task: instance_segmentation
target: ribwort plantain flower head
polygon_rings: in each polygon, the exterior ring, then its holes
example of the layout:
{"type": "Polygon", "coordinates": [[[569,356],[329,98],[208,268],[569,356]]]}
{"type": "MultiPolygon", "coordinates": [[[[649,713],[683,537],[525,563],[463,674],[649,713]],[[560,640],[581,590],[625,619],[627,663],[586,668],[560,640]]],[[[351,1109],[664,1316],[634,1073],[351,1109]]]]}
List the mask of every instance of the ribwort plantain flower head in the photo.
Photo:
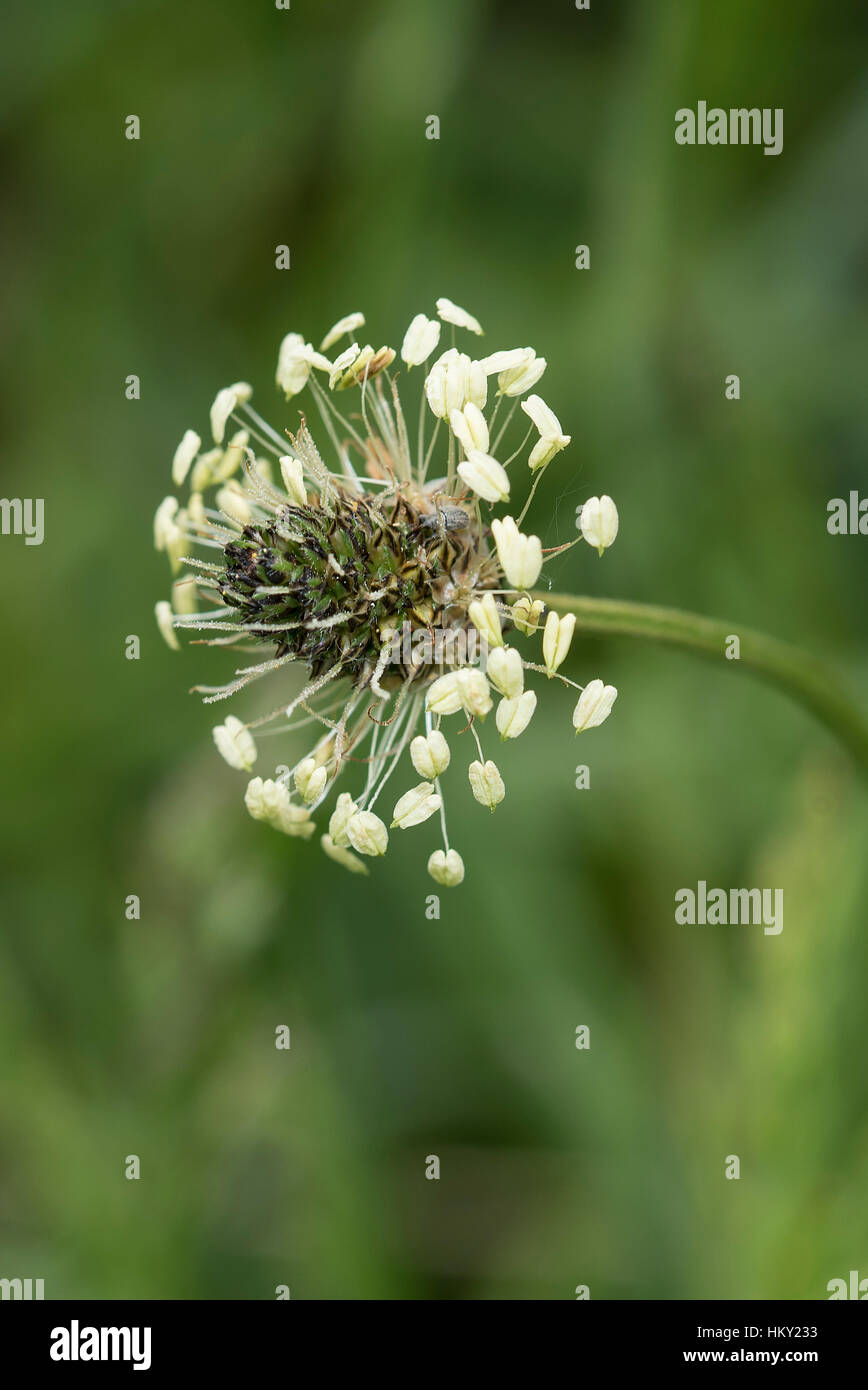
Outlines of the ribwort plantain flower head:
{"type": "MultiPolygon", "coordinates": [[[[491,711],[499,740],[516,738],[529,726],[538,700],[524,680],[532,672],[576,686],[559,672],[576,624],[560,618],[530,593],[548,560],[567,546],[544,550],[539,537],[523,530],[524,515],[549,464],[571,441],[541,397],[528,394],[547,366],[532,348],[508,349],[477,359],[454,346],[455,330],[480,336],[479,320],[447,299],[439,299],[436,319],[417,313],[404,335],[398,364],[406,380],[417,380],[411,412],[399,393],[395,350],[356,341],[365,316],[350,313],[324,335],[319,352],[300,333],[287,333],[280,345],[275,381],[285,399],[308,398],[296,424],[281,434],[252,407],[252,387],[243,380],[219,391],[209,412],[213,447],[188,428],[171,460],[173,481],[188,497],[166,497],[153,523],[156,548],[167,553],[174,579],[171,598],[155,605],[159,631],[174,650],[180,632],[243,655],[231,679],[219,687],[196,686],[207,704],[233,700],[262,677],[277,689],[276,707],[243,720],[236,709],[213,729],[214,744],[228,765],[251,776],[272,736],[312,730],[301,758],[247,782],[244,800],[251,816],[288,835],[308,839],[318,830],[327,857],[358,874],[389,850],[390,840],[429,822],[437,826],[442,847],[429,852],[428,871],[438,884],[454,887],[464,879],[463,857],[449,844],[442,781],[460,737],[469,735],[466,782],[475,800],[493,811],[506,794],[501,772],[484,751],[479,729],[491,711]],[[492,515],[509,500],[516,462],[521,456],[533,485],[523,513],[492,515]],[[522,442],[509,453],[504,444],[519,403],[531,423],[522,442]],[[454,341],[432,362],[445,324],[454,341]]],[[[591,498],[581,531],[603,553],[618,528],[613,502],[591,498]]],[[[596,680],[579,701],[573,724],[579,731],[603,722],[614,702],[615,689],[596,680]]]]}

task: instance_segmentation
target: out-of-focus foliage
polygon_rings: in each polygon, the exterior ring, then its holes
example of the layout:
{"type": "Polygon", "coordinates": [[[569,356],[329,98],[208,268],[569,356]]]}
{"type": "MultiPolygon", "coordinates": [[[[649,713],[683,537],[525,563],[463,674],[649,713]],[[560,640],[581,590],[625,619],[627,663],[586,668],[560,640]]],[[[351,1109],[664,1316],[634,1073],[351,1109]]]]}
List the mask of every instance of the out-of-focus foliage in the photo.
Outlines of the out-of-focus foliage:
{"type": "Polygon", "coordinates": [[[827,1280],[866,1265],[866,797],[843,756],[805,715],[751,679],[665,651],[604,642],[575,644],[568,673],[614,681],[622,694],[605,728],[574,740],[566,692],[546,701],[529,733],[498,756],[509,791],[493,818],[471,801],[460,756],[449,782],[452,838],[468,862],[468,881],[425,920],[427,829],[412,830],[368,881],[352,880],[318,851],[249,822],[239,779],[214,755],[208,713],[186,688],[226,674],[230,656],[162,646],[151,613],[168,580],[148,534],[175,444],[188,425],[203,431],[216,387],[243,376],[277,425],[298,419],[272,392],[276,344],[290,328],[316,339],[345,311],[365,309],[374,343],[399,340],[410,317],[446,293],[480,317],[494,346],[533,344],[550,362],[541,390],[574,440],[553,466],[530,516],[549,545],[573,536],[575,504],[600,491],[618,499],[622,534],[602,562],[584,545],[561,560],[557,587],[678,604],[766,629],[828,655],[864,690],[868,540],[826,535],[826,500],[866,481],[866,35],[858,7],[814,2],[571,6],[441,0],[296,0],[289,12],[236,0],[14,6],[5,16],[0,111],[4,186],[5,495],[46,498],[45,545],[3,537],[5,858],[0,984],[0,1275],[45,1277],[48,1297],[273,1297],[277,1283],[303,1298],[570,1298],[580,1282],[596,1297],[824,1297],[827,1280]],[[715,885],[784,887],[784,932],[674,926],[673,892],[702,878],[715,885]],[[676,147],[673,112],[696,102],[784,107],[784,150],[676,147]],[[291,245],[292,271],[274,270],[274,246],[291,245]],[[724,400],[723,377],[741,375],[742,400],[724,400]],[[124,400],[126,374],[141,376],[142,401],[124,400]],[[142,921],[125,921],[124,898],[141,895],[142,921]],[[126,114],[141,116],[141,141],[123,139],[126,114]],[[141,1181],[124,1180],[125,1155],[141,1156],[141,1181]],[[724,1180],[725,1155],[741,1156],[741,1181],[724,1180]],[[289,1054],[272,1045],[279,1023],[293,1029],[289,1054]],[[591,765],[591,790],[574,790],[577,763],[591,765]],[[576,244],[591,245],[591,270],[574,269],[576,244]],[[141,635],[141,661],[124,659],[126,635],[141,635]],[[423,1178],[429,1153],[441,1157],[440,1183],[423,1178]],[[429,113],[443,122],[440,142],[423,138],[429,113]],[[591,1051],[573,1046],[581,1023],[591,1025],[591,1051]]]}

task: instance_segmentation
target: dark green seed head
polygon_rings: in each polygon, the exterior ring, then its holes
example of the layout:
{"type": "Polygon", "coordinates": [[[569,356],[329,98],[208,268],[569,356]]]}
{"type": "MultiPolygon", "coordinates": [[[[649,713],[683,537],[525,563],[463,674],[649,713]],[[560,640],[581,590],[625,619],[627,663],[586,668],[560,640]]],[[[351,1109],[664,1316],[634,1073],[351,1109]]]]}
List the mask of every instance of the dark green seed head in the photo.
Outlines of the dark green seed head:
{"type": "Polygon", "coordinates": [[[496,565],[479,551],[479,533],[466,512],[452,506],[444,516],[433,509],[422,512],[401,495],[384,503],[334,490],[329,511],[315,505],[285,507],[273,521],[252,523],[225,550],[225,573],[218,585],[225,604],[237,609],[255,639],[276,643],[276,653],[305,662],[314,678],[338,664],[355,683],[365,683],[378,661],[384,629],[467,625],[466,609],[478,590],[496,584],[496,565]]]}

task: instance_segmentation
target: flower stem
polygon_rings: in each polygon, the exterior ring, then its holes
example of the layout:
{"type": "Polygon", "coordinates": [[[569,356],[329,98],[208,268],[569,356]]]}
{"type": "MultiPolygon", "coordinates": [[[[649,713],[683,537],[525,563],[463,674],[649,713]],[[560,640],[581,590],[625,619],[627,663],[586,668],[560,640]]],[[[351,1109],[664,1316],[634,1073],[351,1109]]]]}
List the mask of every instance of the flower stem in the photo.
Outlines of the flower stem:
{"type": "Polygon", "coordinates": [[[637,637],[677,647],[719,660],[727,669],[750,669],[772,682],[814,714],[847,747],[864,775],[868,777],[868,719],[839,682],[817,659],[781,641],[755,631],[680,610],[618,600],[601,599],[537,591],[533,596],[558,611],[573,613],[577,620],[577,631],[604,635],[637,637]],[[727,639],[733,636],[739,637],[739,659],[726,660],[727,639]]]}

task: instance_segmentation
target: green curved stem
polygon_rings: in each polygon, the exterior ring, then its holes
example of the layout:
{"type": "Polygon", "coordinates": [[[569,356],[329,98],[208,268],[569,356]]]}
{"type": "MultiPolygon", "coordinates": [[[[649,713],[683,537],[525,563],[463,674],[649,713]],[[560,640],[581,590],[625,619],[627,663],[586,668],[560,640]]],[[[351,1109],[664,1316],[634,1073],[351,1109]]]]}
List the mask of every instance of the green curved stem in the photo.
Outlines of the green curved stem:
{"type": "Polygon", "coordinates": [[[554,609],[575,614],[577,631],[613,636],[632,636],[673,646],[722,661],[726,667],[752,670],[772,682],[812,712],[848,748],[864,775],[868,776],[868,719],[835,677],[829,675],[821,662],[796,648],[761,633],[680,610],[616,600],[537,592],[533,596],[554,609]],[[739,660],[725,659],[727,637],[738,635],[740,646],[739,660]]]}

